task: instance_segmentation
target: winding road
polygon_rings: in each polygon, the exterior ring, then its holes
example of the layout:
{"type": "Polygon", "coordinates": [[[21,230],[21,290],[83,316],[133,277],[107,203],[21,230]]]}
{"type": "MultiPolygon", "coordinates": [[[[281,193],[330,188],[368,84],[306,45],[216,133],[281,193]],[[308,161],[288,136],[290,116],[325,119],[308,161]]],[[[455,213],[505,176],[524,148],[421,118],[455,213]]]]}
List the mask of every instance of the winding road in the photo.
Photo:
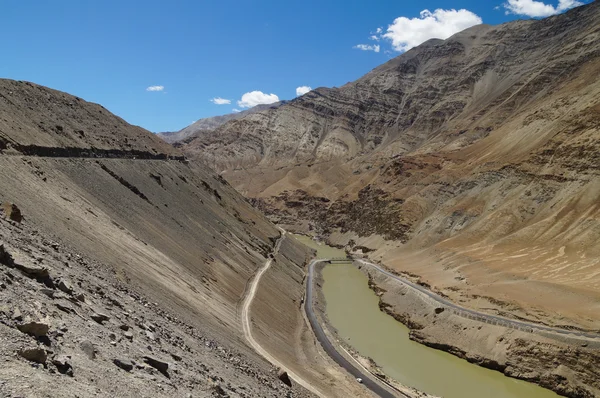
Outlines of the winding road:
{"type": "MultiPolygon", "coordinates": [[[[303,387],[318,396],[322,397],[325,396],[307,381],[295,373],[285,368],[285,366],[275,358],[257,342],[252,333],[251,308],[252,301],[256,295],[257,289],[261,279],[264,274],[271,266],[273,259],[269,258],[262,267],[258,271],[251,281],[249,288],[243,302],[241,315],[242,321],[242,327],[244,336],[248,342],[254,349],[258,353],[269,362],[275,366],[285,370],[288,374],[290,378],[303,387]]],[[[285,238],[286,232],[281,230],[282,233],[276,244],[272,253],[273,258],[278,252],[282,242],[285,238]]]]}

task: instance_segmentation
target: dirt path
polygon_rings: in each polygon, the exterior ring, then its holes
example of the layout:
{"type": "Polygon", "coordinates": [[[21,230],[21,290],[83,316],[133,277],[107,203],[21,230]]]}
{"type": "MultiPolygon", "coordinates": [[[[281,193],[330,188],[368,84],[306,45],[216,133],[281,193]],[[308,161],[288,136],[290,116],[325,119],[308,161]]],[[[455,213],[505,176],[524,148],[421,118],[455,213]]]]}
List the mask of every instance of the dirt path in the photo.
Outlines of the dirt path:
{"type": "MultiPolygon", "coordinates": [[[[254,349],[260,355],[276,367],[283,369],[288,373],[289,377],[309,391],[318,396],[323,397],[326,395],[319,391],[306,380],[288,369],[280,362],[265,350],[256,340],[252,334],[252,325],[250,309],[262,276],[270,267],[273,261],[270,257],[256,274],[252,280],[243,303],[241,315],[243,332],[246,339],[254,349]]],[[[275,246],[273,252],[273,256],[277,253],[282,242],[285,238],[286,231],[282,230],[282,234],[275,246]]]]}

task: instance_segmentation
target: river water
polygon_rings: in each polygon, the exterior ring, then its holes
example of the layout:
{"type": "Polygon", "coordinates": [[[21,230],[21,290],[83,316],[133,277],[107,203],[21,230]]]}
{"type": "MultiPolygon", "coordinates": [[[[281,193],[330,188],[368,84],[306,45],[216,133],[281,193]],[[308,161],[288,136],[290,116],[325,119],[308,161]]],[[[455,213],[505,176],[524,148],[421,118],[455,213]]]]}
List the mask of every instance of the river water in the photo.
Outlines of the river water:
{"type": "MultiPolygon", "coordinates": [[[[332,325],[343,339],[363,356],[372,358],[388,376],[406,385],[431,394],[447,398],[557,398],[557,394],[533,384],[507,377],[501,373],[480,367],[445,352],[427,347],[412,341],[408,337],[409,329],[378,309],[379,299],[369,287],[367,277],[351,264],[326,265],[323,271],[323,292],[326,302],[326,313],[332,325]]],[[[342,257],[346,255],[342,250],[318,244],[308,237],[296,236],[299,241],[316,250],[319,258],[342,257]]]]}

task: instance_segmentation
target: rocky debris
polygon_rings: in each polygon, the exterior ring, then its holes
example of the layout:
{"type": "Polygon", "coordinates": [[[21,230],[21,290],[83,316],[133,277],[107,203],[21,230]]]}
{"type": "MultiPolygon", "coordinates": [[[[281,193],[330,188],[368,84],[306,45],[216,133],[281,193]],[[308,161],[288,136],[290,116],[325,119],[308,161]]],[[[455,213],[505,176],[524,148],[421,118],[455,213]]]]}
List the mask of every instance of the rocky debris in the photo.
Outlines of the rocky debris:
{"type": "Polygon", "coordinates": [[[29,361],[41,364],[45,364],[47,359],[47,353],[45,349],[38,347],[34,348],[30,348],[19,350],[18,353],[19,355],[29,361]]]}
{"type": "Polygon", "coordinates": [[[110,317],[104,314],[100,313],[93,313],[90,317],[95,321],[100,324],[102,324],[110,319],[110,317]]]}
{"type": "Polygon", "coordinates": [[[28,334],[32,336],[39,337],[46,336],[51,326],[47,323],[39,321],[31,321],[33,322],[27,322],[16,326],[22,332],[28,334]]]}
{"type": "Polygon", "coordinates": [[[71,358],[68,356],[64,356],[60,355],[62,356],[57,356],[52,359],[52,364],[56,367],[59,372],[59,373],[67,375],[73,377],[73,368],[71,364],[69,362],[71,358]]]}
{"type": "Polygon", "coordinates": [[[113,360],[113,363],[118,367],[128,372],[132,371],[135,364],[131,361],[126,359],[118,359],[118,358],[113,360]]]}
{"type": "Polygon", "coordinates": [[[2,210],[5,218],[6,218],[18,223],[22,223],[23,217],[19,208],[13,203],[8,202],[4,202],[2,205],[2,210]]]}
{"type": "Polygon", "coordinates": [[[278,379],[288,386],[291,387],[292,387],[292,382],[288,374],[285,370],[281,369],[280,368],[277,374],[278,378],[278,379]]]}
{"type": "Polygon", "coordinates": [[[144,356],[143,358],[146,363],[156,369],[160,372],[167,377],[170,377],[168,373],[169,364],[168,363],[154,358],[149,356],[144,356]]]}
{"type": "Polygon", "coordinates": [[[97,351],[94,345],[94,344],[87,340],[85,340],[80,343],[80,348],[86,355],[90,360],[94,360],[96,356],[97,351]]]}
{"type": "Polygon", "coordinates": [[[441,307],[438,307],[434,309],[435,314],[440,314],[445,311],[445,308],[441,307]]]}
{"type": "Polygon", "coordinates": [[[63,243],[54,244],[55,238],[42,235],[26,223],[19,225],[0,218],[1,249],[0,282],[4,283],[6,290],[1,290],[0,317],[0,347],[16,354],[7,358],[2,370],[17,369],[14,362],[21,362],[21,377],[35,380],[30,389],[22,390],[20,381],[0,382],[0,396],[8,390],[7,396],[46,396],[50,390],[57,395],[68,395],[73,387],[81,392],[89,390],[91,395],[142,396],[204,396],[214,379],[219,386],[214,395],[223,397],[284,396],[283,385],[273,382],[273,377],[250,357],[235,351],[222,342],[206,337],[204,333],[215,333],[209,329],[200,330],[185,323],[177,316],[160,309],[156,299],[150,300],[117,278],[109,266],[90,260],[63,243]],[[137,361],[141,351],[149,354],[146,359],[137,361]],[[28,345],[34,338],[45,346],[28,345]],[[39,277],[46,277],[51,283],[40,283],[39,277]],[[164,359],[176,362],[177,366],[169,364],[164,359]],[[74,376],[66,384],[65,376],[74,376]],[[113,379],[106,381],[107,373],[113,379]],[[160,371],[169,381],[161,377],[160,371]]]}

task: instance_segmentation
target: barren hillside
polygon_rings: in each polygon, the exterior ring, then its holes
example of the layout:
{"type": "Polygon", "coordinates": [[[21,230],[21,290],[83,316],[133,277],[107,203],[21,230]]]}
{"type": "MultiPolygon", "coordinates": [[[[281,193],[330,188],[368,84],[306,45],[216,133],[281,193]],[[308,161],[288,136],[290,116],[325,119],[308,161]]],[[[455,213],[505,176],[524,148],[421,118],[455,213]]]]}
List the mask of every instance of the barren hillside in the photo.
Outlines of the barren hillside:
{"type": "MultiPolygon", "coordinates": [[[[276,370],[249,347],[241,331],[240,306],[250,280],[272,253],[278,240],[282,233],[221,178],[200,164],[184,161],[180,153],[146,130],[130,125],[98,105],[32,83],[0,80],[0,241],[0,354],[5,361],[0,373],[0,396],[230,396],[237,397],[310,395],[295,383],[290,389],[277,378],[276,370]]],[[[267,311],[260,303],[252,307],[252,319],[260,330],[287,331],[289,318],[296,319],[299,313],[295,301],[301,300],[303,268],[311,253],[293,241],[285,241],[275,259],[275,265],[260,293],[263,300],[280,302],[279,314],[267,311]],[[289,301],[277,299],[269,284],[286,285],[289,301]]],[[[347,383],[345,375],[324,372],[330,365],[314,348],[314,341],[306,339],[307,353],[302,353],[303,345],[294,341],[268,340],[263,342],[265,350],[316,386],[341,394],[362,395],[361,387],[347,383]],[[312,362],[310,367],[295,357],[301,353],[312,362]]],[[[292,337],[307,332],[302,322],[294,324],[292,337]]]]}
{"type": "Polygon", "coordinates": [[[329,240],[419,278],[453,300],[482,310],[551,324],[600,330],[600,246],[600,3],[595,2],[540,21],[518,21],[498,26],[474,26],[444,41],[433,39],[380,66],[358,80],[337,89],[320,88],[277,109],[259,112],[223,125],[212,134],[195,138],[183,150],[206,161],[275,221],[328,236],[329,240]]]}

